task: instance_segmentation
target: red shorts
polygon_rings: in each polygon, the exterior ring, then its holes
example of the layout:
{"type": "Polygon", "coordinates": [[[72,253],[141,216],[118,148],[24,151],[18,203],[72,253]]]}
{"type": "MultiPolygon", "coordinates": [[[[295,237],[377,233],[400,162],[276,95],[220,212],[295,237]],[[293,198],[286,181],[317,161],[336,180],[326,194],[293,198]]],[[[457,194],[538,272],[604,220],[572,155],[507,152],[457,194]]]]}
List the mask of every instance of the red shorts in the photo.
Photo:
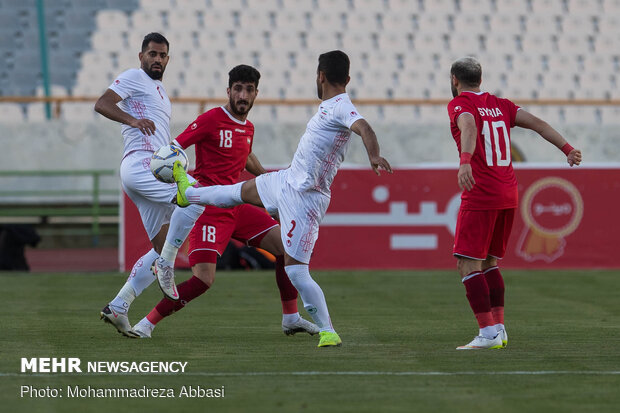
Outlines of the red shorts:
{"type": "Polygon", "coordinates": [[[279,223],[269,216],[263,209],[250,205],[244,204],[232,208],[224,209],[212,206],[206,206],[205,210],[196,223],[189,235],[189,260],[190,266],[200,263],[216,263],[218,255],[223,253],[231,238],[238,240],[253,246],[258,246],[263,238],[271,228],[276,227],[279,223]]]}
{"type": "Polygon", "coordinates": [[[507,244],[511,231],[516,209],[512,208],[511,209],[491,210],[460,210],[457,220],[453,253],[455,255],[478,260],[483,260],[490,256],[497,258],[503,258],[505,254],[507,244]]]}

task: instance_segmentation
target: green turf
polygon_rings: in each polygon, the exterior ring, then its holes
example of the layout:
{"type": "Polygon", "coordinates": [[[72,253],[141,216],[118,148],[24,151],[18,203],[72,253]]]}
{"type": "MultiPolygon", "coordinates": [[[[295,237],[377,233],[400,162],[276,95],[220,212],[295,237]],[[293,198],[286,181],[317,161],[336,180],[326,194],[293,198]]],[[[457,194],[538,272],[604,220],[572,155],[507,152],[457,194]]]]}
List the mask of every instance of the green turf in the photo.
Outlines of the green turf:
{"type": "MultiPolygon", "coordinates": [[[[345,343],[341,348],[317,349],[318,338],[306,335],[284,336],[280,328],[280,303],[273,275],[265,272],[221,272],[213,288],[181,312],[160,323],[151,340],[127,340],[99,320],[98,312],[123,284],[125,276],[117,274],[1,274],[3,297],[0,325],[0,412],[132,411],[287,412],[432,412],[618,411],[620,404],[620,273],[610,271],[505,271],[509,347],[505,350],[458,352],[454,348],[469,341],[478,330],[466,300],[463,287],[454,272],[315,272],[315,277],[325,291],[334,325],[345,343]],[[188,361],[187,375],[20,375],[20,357],[80,357],[84,368],[87,361],[188,361]],[[176,396],[183,386],[225,387],[225,398],[104,398],[66,398],[67,385],[99,388],[172,388],[176,396]],[[62,389],[65,398],[19,398],[21,385],[62,389]],[[544,372],[526,375],[517,372],[544,372]]],[[[130,318],[136,323],[162,296],[154,285],[133,304],[130,318]]],[[[180,272],[177,279],[185,279],[189,274],[180,272]]]]}

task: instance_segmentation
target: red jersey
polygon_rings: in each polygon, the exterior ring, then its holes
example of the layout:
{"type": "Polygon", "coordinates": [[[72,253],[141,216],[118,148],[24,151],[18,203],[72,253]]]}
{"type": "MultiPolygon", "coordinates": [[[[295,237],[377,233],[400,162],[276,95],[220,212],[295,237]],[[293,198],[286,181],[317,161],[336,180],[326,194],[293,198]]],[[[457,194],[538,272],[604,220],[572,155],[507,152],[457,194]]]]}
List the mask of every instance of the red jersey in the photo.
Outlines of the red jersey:
{"type": "Polygon", "coordinates": [[[202,114],[179,135],[176,139],[183,149],[195,144],[196,162],[196,171],[192,174],[203,186],[233,184],[238,182],[241,173],[245,167],[247,159],[252,149],[254,126],[249,120],[242,122],[236,119],[221,106],[210,110],[202,114]]]}
{"type": "Polygon", "coordinates": [[[511,161],[510,142],[510,128],[514,127],[516,115],[519,107],[509,100],[497,97],[485,92],[463,92],[448,104],[451,131],[460,155],[461,149],[461,134],[457,124],[458,117],[465,112],[473,115],[476,123],[477,129],[476,147],[471,160],[472,173],[475,180],[475,185],[471,191],[463,191],[461,208],[471,210],[498,209],[516,208],[518,198],[517,183],[511,161]]]}

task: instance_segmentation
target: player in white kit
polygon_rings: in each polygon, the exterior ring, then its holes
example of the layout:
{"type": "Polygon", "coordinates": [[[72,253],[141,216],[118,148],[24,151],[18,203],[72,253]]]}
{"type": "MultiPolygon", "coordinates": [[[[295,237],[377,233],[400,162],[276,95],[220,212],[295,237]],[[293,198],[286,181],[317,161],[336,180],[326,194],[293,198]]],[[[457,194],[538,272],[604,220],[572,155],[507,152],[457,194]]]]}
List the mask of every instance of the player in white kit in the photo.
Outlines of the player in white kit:
{"type": "Polygon", "coordinates": [[[136,262],[127,281],[116,296],[100,313],[102,319],[111,324],[120,332],[129,337],[138,337],[132,330],[128,318],[129,307],[135,298],[157,278],[164,295],[173,300],[178,300],[174,277],[173,267],[178,250],[205,208],[197,205],[186,209],[179,208],[173,203],[176,193],[176,185],[159,182],[151,172],[149,166],[153,152],[171,141],[170,129],[171,105],[161,80],[169,59],[169,43],[160,33],[150,33],[144,38],[139,56],[141,67],[127,70],[119,75],[95,104],[95,110],[107,118],[122,123],[122,133],[124,141],[124,155],[119,168],[123,190],[138,208],[144,227],[154,247],[136,262]]]}
{"type": "Polygon", "coordinates": [[[299,292],[306,309],[320,329],[319,347],[339,346],[342,342],[332,325],[324,295],[320,287],[312,278],[309,272],[309,262],[318,235],[319,227],[330,202],[330,187],[349,146],[351,131],[361,136],[373,170],[378,174],[380,168],[392,173],[389,162],[381,156],[376,136],[368,122],[360,115],[347,94],[345,89],[349,79],[349,58],[343,51],[332,51],[320,55],[317,73],[317,94],[322,101],[317,112],[309,122],[289,168],[261,175],[254,179],[237,184],[195,188],[190,183],[180,164],[175,165],[174,175],[178,185],[177,204],[181,206],[200,204],[227,208],[244,203],[265,207],[271,213],[279,213],[281,236],[285,251],[285,269],[292,283],[299,292]]]}

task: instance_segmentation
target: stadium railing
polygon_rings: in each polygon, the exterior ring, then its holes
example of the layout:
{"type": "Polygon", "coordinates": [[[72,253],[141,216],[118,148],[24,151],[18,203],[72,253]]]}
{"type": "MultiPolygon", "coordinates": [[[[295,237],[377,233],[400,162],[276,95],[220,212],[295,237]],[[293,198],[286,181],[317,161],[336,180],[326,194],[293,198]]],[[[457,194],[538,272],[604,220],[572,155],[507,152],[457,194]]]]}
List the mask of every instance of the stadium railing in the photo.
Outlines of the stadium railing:
{"type": "MultiPolygon", "coordinates": [[[[0,96],[0,103],[50,103],[53,107],[52,113],[54,118],[61,118],[63,103],[95,102],[99,97],[85,96],[52,96],[48,97],[24,96],[0,96]]],[[[514,100],[521,105],[556,106],[620,106],[620,100],[614,99],[535,99],[521,98],[514,100]]],[[[448,99],[415,98],[411,99],[382,99],[353,99],[356,105],[444,105],[448,104],[448,99]]],[[[216,98],[188,97],[174,97],[170,99],[172,103],[191,104],[196,104],[198,108],[197,113],[203,113],[209,104],[221,104],[225,100],[216,98]]],[[[284,99],[262,98],[254,103],[258,105],[287,105],[291,106],[316,105],[318,99],[284,99]]]]}
{"type": "Polygon", "coordinates": [[[119,191],[101,188],[101,177],[117,175],[115,170],[56,170],[52,171],[36,170],[27,170],[23,171],[0,171],[0,178],[10,178],[22,180],[34,179],[38,180],[51,177],[73,178],[82,177],[91,178],[90,182],[73,189],[66,189],[49,185],[46,189],[33,189],[24,184],[19,186],[24,189],[13,188],[0,190],[0,220],[4,222],[21,223],[31,223],[49,225],[61,224],[66,225],[68,221],[58,220],[62,218],[80,224],[86,223],[90,224],[88,229],[84,231],[73,229],[71,235],[90,235],[93,246],[97,246],[103,232],[101,226],[102,217],[112,217],[117,221],[119,213],[118,198],[119,191]],[[101,198],[106,195],[114,197],[115,201],[103,203],[101,198]]]}

